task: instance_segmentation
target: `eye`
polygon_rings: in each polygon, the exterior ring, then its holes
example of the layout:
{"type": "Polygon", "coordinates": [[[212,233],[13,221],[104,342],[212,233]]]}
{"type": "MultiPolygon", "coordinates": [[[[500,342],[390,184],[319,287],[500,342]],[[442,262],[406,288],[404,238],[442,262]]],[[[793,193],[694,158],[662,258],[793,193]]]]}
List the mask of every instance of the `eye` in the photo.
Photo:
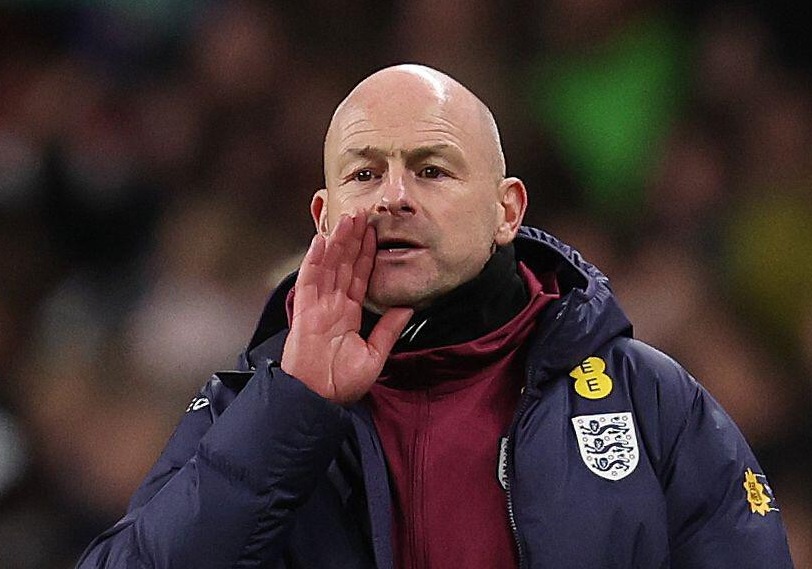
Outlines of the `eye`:
{"type": "Polygon", "coordinates": [[[364,182],[372,180],[374,177],[372,170],[368,169],[363,169],[358,171],[353,174],[353,180],[360,182],[364,182]]]}
{"type": "Polygon", "coordinates": [[[439,168],[435,166],[427,166],[418,171],[418,176],[423,178],[436,179],[441,177],[445,175],[445,172],[439,168]]]}

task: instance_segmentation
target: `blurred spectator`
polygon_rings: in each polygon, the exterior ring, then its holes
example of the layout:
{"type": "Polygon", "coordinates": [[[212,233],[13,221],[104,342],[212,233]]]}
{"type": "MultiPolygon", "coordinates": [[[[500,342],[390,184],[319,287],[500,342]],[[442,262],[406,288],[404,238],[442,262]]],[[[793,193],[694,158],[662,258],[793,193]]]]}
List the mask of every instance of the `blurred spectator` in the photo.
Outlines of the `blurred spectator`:
{"type": "Polygon", "coordinates": [[[664,9],[655,10],[646,3],[617,0],[601,2],[599,6],[577,0],[559,0],[547,3],[542,22],[545,49],[533,70],[529,87],[532,110],[537,121],[554,138],[568,164],[585,188],[585,205],[596,215],[603,215],[608,223],[621,224],[634,217],[641,207],[643,184],[660,152],[661,145],[686,96],[686,63],[689,47],[679,21],[664,9]]]}
{"type": "Polygon", "coordinates": [[[4,457],[0,465],[0,498],[7,494],[24,472],[27,453],[27,449],[18,424],[7,412],[0,408],[0,456],[4,457]]]}
{"type": "MultiPolygon", "coordinates": [[[[158,234],[159,249],[154,252],[145,283],[145,295],[137,302],[127,320],[124,336],[128,362],[155,392],[174,397],[179,406],[214,370],[231,367],[252,332],[266,293],[271,285],[266,279],[268,267],[283,262],[290,254],[291,244],[277,238],[274,242],[272,229],[255,223],[231,201],[219,196],[214,199],[198,199],[178,204],[168,210],[158,234]]],[[[295,263],[289,263],[286,269],[293,270],[295,263]]]]}

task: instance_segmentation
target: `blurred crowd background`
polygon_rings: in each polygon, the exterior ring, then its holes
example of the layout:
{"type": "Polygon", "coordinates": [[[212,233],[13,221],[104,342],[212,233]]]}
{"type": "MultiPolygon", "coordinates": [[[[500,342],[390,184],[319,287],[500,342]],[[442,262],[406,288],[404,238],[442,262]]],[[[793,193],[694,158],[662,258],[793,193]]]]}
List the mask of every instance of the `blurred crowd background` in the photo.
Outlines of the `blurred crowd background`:
{"type": "Polygon", "coordinates": [[[322,183],[321,142],[333,108],[357,81],[380,67],[409,60],[433,65],[465,83],[491,107],[501,128],[510,173],[526,180],[531,202],[527,220],[572,243],[609,275],[640,336],[676,357],[721,401],[753,444],[778,498],[798,568],[812,567],[812,40],[812,19],[800,3],[783,0],[739,2],[628,0],[463,0],[131,1],[7,1],[0,3],[0,568],[69,568],[93,536],[118,518],[188,403],[213,370],[233,365],[274,282],[296,265],[313,232],[308,212],[309,197],[322,183]]]}

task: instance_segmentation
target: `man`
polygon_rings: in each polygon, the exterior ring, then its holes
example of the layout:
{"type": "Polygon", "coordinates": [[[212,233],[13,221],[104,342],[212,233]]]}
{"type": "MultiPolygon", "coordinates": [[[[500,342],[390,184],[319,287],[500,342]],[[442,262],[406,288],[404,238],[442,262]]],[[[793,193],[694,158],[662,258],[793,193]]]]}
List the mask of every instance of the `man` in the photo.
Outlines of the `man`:
{"type": "Polygon", "coordinates": [[[612,295],[605,277],[570,248],[539,230],[520,227],[528,196],[520,179],[506,177],[498,131],[489,110],[463,86],[435,70],[413,64],[384,69],[361,82],[337,108],[325,138],[325,188],[314,194],[311,209],[317,232],[297,274],[283,281],[271,297],[237,371],[217,373],[193,402],[159,460],[134,496],[126,516],[91,544],[78,567],[240,567],[307,568],[418,567],[649,568],[792,567],[774,495],[746,443],[727,415],[675,361],[630,337],[631,327],[612,295]]]}

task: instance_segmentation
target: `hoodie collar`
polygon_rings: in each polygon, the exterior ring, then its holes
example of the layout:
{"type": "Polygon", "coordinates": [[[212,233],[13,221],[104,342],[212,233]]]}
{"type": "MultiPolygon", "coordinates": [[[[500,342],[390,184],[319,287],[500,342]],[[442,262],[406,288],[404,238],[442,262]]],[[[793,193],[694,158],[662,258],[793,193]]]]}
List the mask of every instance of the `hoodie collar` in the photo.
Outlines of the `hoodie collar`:
{"type": "MultiPolygon", "coordinates": [[[[408,352],[465,343],[484,336],[504,325],[525,308],[530,299],[525,283],[518,271],[515,256],[514,246],[510,244],[503,247],[498,247],[479,274],[433,302],[429,308],[415,313],[407,324],[393,348],[393,353],[408,352]]],[[[364,309],[361,331],[361,336],[366,338],[381,317],[364,309]]]]}

